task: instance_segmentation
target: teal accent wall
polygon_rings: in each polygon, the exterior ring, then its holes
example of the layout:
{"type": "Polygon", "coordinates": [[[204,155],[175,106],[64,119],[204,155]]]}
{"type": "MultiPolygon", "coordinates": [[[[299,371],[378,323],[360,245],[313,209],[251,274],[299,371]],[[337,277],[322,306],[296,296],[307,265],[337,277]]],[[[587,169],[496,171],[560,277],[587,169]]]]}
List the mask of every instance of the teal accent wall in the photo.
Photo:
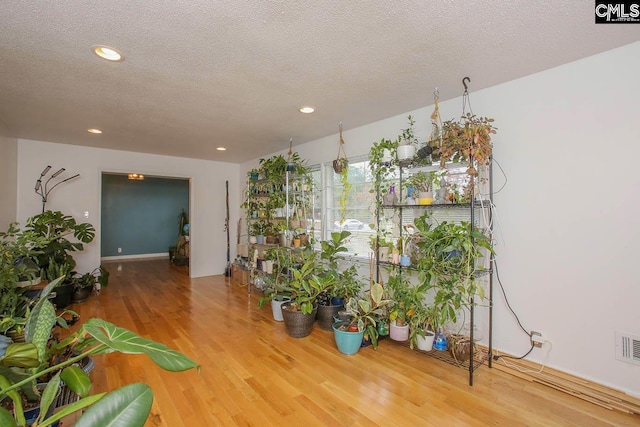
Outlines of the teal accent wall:
{"type": "Polygon", "coordinates": [[[141,181],[130,181],[126,175],[102,174],[101,236],[101,257],[163,253],[168,252],[168,247],[176,244],[178,237],[178,217],[182,209],[189,213],[189,180],[147,177],[141,181]],[[122,248],[122,253],[117,252],[118,247],[122,248]]]}

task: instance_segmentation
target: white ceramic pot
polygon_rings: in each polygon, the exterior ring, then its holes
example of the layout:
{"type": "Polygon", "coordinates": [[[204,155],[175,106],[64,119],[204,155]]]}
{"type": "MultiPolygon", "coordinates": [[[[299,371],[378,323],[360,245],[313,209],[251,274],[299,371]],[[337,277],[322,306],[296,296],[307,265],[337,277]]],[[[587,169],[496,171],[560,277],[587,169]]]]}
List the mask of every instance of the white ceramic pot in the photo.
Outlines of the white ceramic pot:
{"type": "Polygon", "coordinates": [[[390,323],[390,338],[397,341],[407,341],[409,338],[409,327],[408,323],[403,326],[397,326],[395,321],[390,323]]]}
{"type": "Polygon", "coordinates": [[[257,237],[255,236],[249,236],[249,243],[252,244],[256,244],[257,242],[257,237]]]}
{"type": "Polygon", "coordinates": [[[435,335],[434,331],[429,331],[427,330],[424,337],[418,335],[416,338],[417,344],[416,342],[418,350],[427,351],[432,351],[433,347],[433,343],[435,335]]]}
{"type": "Polygon", "coordinates": [[[415,150],[415,146],[411,145],[400,145],[397,149],[397,156],[399,161],[410,159],[414,158],[415,150]]]}
{"type": "Polygon", "coordinates": [[[275,297],[275,298],[271,300],[272,312],[275,321],[283,321],[282,309],[281,308],[282,304],[291,300],[290,297],[284,296],[280,296],[280,295],[275,297]]]}
{"type": "Polygon", "coordinates": [[[392,161],[393,159],[391,153],[392,152],[388,149],[384,149],[383,152],[381,160],[382,163],[388,163],[392,161]]]}
{"type": "Polygon", "coordinates": [[[268,274],[272,274],[273,270],[273,261],[271,260],[265,260],[263,263],[264,272],[265,272],[268,274]]]}

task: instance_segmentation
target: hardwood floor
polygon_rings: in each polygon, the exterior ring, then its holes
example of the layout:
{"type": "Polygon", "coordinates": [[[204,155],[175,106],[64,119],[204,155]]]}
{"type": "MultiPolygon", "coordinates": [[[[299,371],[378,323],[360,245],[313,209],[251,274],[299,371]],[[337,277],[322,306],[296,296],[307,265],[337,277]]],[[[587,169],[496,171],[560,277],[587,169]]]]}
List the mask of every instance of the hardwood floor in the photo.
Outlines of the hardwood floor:
{"type": "Polygon", "coordinates": [[[92,375],[95,392],[106,391],[131,382],[144,381],[152,387],[156,399],[146,426],[192,427],[201,426],[427,426],[640,426],[640,417],[607,410],[544,386],[522,380],[503,372],[483,366],[478,370],[473,387],[468,386],[468,372],[385,340],[375,352],[369,347],[352,356],[341,355],[336,349],[333,334],[315,327],[310,337],[295,339],[288,336],[282,323],[272,320],[270,307],[257,308],[258,292],[253,292],[249,300],[246,288],[233,285],[223,276],[190,279],[183,268],[172,266],[165,259],[104,264],[111,274],[109,286],[86,302],[72,306],[85,319],[100,317],[183,352],[201,364],[201,372],[168,373],[158,368],[144,356],[106,355],[97,357],[92,375]]]}

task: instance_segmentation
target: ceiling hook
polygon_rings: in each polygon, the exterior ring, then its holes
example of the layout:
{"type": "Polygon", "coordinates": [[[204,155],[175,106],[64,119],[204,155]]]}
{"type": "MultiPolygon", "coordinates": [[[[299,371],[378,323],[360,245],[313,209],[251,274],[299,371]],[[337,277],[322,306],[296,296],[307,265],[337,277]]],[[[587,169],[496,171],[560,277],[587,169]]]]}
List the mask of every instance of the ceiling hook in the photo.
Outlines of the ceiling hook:
{"type": "Polygon", "coordinates": [[[465,77],[462,79],[462,83],[464,87],[465,93],[469,92],[468,91],[467,81],[468,82],[470,82],[471,81],[469,77],[465,77]]]}

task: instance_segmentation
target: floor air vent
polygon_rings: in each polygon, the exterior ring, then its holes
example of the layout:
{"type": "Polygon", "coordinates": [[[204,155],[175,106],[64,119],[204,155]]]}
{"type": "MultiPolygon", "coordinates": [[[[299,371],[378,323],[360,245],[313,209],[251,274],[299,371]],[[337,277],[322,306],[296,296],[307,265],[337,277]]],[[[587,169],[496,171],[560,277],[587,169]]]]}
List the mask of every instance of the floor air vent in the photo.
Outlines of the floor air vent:
{"type": "Polygon", "coordinates": [[[622,361],[635,364],[640,365],[640,336],[636,336],[626,333],[616,332],[616,358],[622,361]]]}

